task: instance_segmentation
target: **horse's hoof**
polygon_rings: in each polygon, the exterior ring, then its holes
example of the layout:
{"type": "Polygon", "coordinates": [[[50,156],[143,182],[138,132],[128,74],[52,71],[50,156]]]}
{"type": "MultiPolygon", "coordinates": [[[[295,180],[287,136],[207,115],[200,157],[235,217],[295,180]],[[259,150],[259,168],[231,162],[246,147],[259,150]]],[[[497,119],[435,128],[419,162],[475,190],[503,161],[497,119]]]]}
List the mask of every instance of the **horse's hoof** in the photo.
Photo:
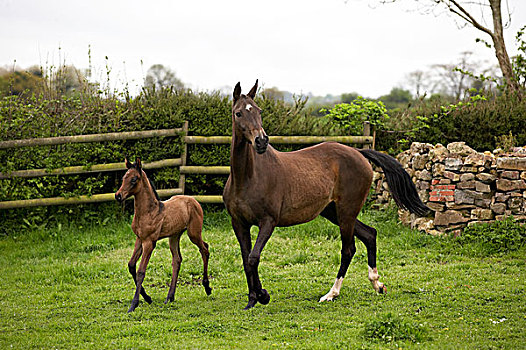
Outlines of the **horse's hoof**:
{"type": "Polygon", "coordinates": [[[168,304],[169,302],[173,302],[174,300],[174,296],[167,296],[166,300],[165,300],[164,304],[168,304]]]}
{"type": "Polygon", "coordinates": [[[379,287],[378,293],[381,294],[387,294],[387,287],[384,285],[383,285],[379,287]]]}
{"type": "Polygon", "coordinates": [[[149,304],[153,303],[152,302],[152,298],[150,296],[146,295],[144,296],[143,296],[145,301],[149,304]]]}
{"type": "Polygon", "coordinates": [[[247,305],[244,309],[244,310],[248,310],[252,308],[256,305],[257,301],[256,299],[249,299],[249,301],[247,305]]]}
{"type": "Polygon", "coordinates": [[[260,303],[264,305],[268,304],[270,300],[270,296],[268,292],[264,289],[262,289],[260,293],[257,296],[257,301],[260,303]]]}
{"type": "Polygon", "coordinates": [[[132,300],[131,305],[128,311],[128,313],[130,313],[134,311],[138,305],[139,303],[138,301],[132,300]]]}

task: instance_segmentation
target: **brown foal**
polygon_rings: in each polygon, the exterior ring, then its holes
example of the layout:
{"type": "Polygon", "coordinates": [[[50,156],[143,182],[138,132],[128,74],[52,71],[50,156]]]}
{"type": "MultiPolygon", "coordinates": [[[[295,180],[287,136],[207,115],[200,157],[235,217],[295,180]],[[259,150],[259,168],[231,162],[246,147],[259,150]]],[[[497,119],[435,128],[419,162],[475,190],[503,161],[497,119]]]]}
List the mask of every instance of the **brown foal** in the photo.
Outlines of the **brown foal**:
{"type": "Polygon", "coordinates": [[[165,201],[161,201],[152,184],[142,169],[141,162],[138,157],[133,165],[126,158],[125,162],[128,170],[124,176],[122,184],[115,196],[117,201],[122,202],[132,195],[135,197],[134,206],[134,217],[132,223],[132,229],[137,237],[131,259],[128,264],[129,271],[133,278],[136,285],[136,291],[128,311],[133,312],[139,303],[139,294],[149,303],[153,302],[151,298],[145,291],[142,285],[149,260],[158,240],[168,237],[172,257],[172,265],[173,269],[170,287],[165,303],[173,301],[180,267],[182,260],[179,244],[181,236],[186,230],[191,241],[198,247],[202,257],[204,270],[202,283],[208,296],[211,294],[208,277],[208,265],[209,255],[208,244],[202,240],[203,212],[201,206],[192,196],[174,196],[165,201]],[[136,263],[142,255],[138,271],[136,271],[136,263]]]}

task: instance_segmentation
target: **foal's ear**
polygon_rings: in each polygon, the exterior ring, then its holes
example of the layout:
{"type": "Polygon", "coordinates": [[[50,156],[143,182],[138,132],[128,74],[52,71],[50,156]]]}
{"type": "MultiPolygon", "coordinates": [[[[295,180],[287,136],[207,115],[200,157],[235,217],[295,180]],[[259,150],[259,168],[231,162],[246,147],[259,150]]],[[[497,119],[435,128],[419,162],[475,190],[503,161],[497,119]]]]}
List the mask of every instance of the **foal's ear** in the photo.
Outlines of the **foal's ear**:
{"type": "Polygon", "coordinates": [[[233,102],[235,105],[236,101],[240,98],[241,93],[241,89],[240,82],[238,82],[235,87],[233,93],[233,102]]]}
{"type": "Polygon", "coordinates": [[[129,161],[126,157],[125,160],[125,164],[127,169],[129,169],[133,167],[133,164],[130,162],[129,161]]]}
{"type": "Polygon", "coordinates": [[[247,95],[248,96],[252,99],[254,99],[257,91],[258,85],[258,80],[257,78],[255,84],[252,88],[247,95]]]}
{"type": "Polygon", "coordinates": [[[135,166],[137,170],[141,170],[142,166],[141,159],[138,157],[137,156],[135,166]]]}

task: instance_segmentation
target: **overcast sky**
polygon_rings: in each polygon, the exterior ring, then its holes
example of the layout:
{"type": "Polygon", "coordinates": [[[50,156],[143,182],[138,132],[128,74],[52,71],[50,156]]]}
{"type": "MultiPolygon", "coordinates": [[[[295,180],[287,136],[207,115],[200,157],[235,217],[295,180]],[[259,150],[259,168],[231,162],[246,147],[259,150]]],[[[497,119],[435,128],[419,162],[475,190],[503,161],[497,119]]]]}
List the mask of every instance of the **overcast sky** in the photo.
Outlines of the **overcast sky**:
{"type": "MultiPolygon", "coordinates": [[[[416,70],[426,70],[430,65],[440,63],[455,63],[462,52],[473,51],[477,60],[485,60],[497,64],[493,51],[474,41],[478,37],[491,41],[483,33],[471,28],[458,29],[452,17],[445,15],[435,16],[406,11],[412,0],[403,0],[397,4],[379,5],[377,0],[267,0],[263,1],[235,0],[148,0],[0,0],[0,66],[12,69],[14,62],[22,68],[37,64],[42,66],[71,64],[79,68],[88,68],[90,55],[95,79],[105,80],[106,64],[110,66],[112,87],[127,82],[133,92],[142,84],[146,71],[151,65],[159,63],[171,68],[184,83],[198,90],[212,90],[235,85],[239,80],[246,92],[257,78],[264,87],[273,87],[297,93],[321,95],[354,92],[370,97],[377,97],[390,91],[392,87],[403,86],[407,74],[416,70]]],[[[509,0],[512,17],[511,27],[504,32],[510,55],[516,52],[514,37],[518,29],[526,24],[526,0],[509,0]]]]}

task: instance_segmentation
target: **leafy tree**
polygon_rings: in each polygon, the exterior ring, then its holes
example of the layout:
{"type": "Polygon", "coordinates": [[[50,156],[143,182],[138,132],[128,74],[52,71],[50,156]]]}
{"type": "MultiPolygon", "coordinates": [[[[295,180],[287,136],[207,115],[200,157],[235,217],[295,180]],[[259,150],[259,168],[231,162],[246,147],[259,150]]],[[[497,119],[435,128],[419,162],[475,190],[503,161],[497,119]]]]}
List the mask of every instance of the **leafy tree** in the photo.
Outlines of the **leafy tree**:
{"type": "Polygon", "coordinates": [[[346,131],[348,135],[361,135],[363,128],[364,121],[369,121],[375,130],[376,128],[382,127],[389,118],[384,104],[380,101],[374,101],[358,97],[357,99],[348,104],[346,103],[337,104],[329,110],[323,108],[321,112],[327,112],[326,116],[331,120],[340,126],[346,131]]]}
{"type": "Polygon", "coordinates": [[[145,87],[160,90],[164,87],[172,87],[176,89],[183,89],[184,85],[182,81],[177,77],[174,71],[167,67],[161,64],[154,64],[148,69],[145,80],[145,87]]]}
{"type": "Polygon", "coordinates": [[[359,94],[355,92],[350,92],[352,93],[343,93],[341,96],[341,102],[344,103],[350,103],[355,100],[359,98],[359,94]]]}

